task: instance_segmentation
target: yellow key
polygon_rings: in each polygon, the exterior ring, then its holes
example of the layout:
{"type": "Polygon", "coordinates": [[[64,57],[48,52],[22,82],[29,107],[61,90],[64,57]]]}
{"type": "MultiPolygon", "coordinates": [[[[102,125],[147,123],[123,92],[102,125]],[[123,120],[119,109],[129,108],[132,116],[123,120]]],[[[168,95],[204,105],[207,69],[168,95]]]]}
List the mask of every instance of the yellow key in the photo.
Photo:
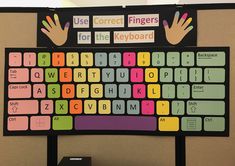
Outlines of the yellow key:
{"type": "Polygon", "coordinates": [[[96,109],[97,105],[96,107],[96,100],[85,100],[84,103],[84,113],[87,114],[96,114],[97,110],[96,109]]]}
{"type": "Polygon", "coordinates": [[[75,67],[73,76],[74,78],[74,82],[85,82],[86,80],[86,70],[83,68],[76,68],[75,67]]]}
{"type": "Polygon", "coordinates": [[[148,82],[157,82],[158,80],[158,69],[154,68],[149,68],[145,69],[145,81],[148,82]]]}
{"type": "Polygon", "coordinates": [[[177,117],[160,117],[158,120],[159,130],[162,131],[178,131],[179,129],[179,118],[177,117]]]}
{"type": "Polygon", "coordinates": [[[81,60],[81,66],[93,66],[93,53],[91,52],[82,52],[81,55],[80,60],[81,58],[80,62],[81,60]]]}
{"type": "Polygon", "coordinates": [[[92,69],[88,69],[88,81],[91,82],[100,82],[100,69],[98,68],[90,68],[92,69]]]}
{"type": "Polygon", "coordinates": [[[79,64],[79,54],[76,52],[68,52],[66,55],[66,60],[67,66],[78,66],[79,64]]]}
{"type": "Polygon", "coordinates": [[[148,98],[160,98],[160,92],[161,94],[160,85],[158,84],[149,84],[147,87],[147,93],[148,91],[147,95],[148,93],[148,98]]]}
{"type": "Polygon", "coordinates": [[[157,115],[169,115],[170,110],[169,107],[169,101],[157,101],[156,103],[157,107],[156,105],[157,113],[157,115]]]}
{"type": "Polygon", "coordinates": [[[92,84],[91,87],[90,91],[91,89],[91,97],[94,98],[102,98],[103,96],[103,85],[101,84],[92,84]]]}
{"type": "Polygon", "coordinates": [[[111,104],[110,100],[99,100],[99,104],[98,109],[99,114],[110,114],[111,112],[111,104]]]}
{"type": "Polygon", "coordinates": [[[88,98],[89,96],[89,85],[87,84],[77,84],[76,88],[77,92],[77,98],[88,98]]]}
{"type": "Polygon", "coordinates": [[[137,62],[138,66],[149,66],[150,64],[150,53],[148,52],[138,52],[137,58],[137,62]]]}

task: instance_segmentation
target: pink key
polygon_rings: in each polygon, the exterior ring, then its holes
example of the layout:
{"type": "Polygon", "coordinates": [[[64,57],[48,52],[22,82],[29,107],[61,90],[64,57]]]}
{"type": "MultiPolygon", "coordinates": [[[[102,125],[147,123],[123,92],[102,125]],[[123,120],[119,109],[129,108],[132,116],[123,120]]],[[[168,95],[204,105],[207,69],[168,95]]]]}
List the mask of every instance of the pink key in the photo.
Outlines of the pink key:
{"type": "Polygon", "coordinates": [[[148,100],[143,100],[141,104],[141,106],[142,114],[147,115],[153,115],[154,113],[154,101],[148,100]]]}
{"type": "Polygon", "coordinates": [[[8,70],[8,78],[9,82],[28,82],[29,80],[29,69],[25,68],[12,68],[8,70]]]}
{"type": "Polygon", "coordinates": [[[9,66],[21,66],[22,64],[22,54],[19,52],[12,52],[10,53],[9,54],[9,66]]]}
{"type": "Polygon", "coordinates": [[[131,71],[131,82],[143,82],[143,69],[141,68],[132,68],[131,71]]]}
{"type": "Polygon", "coordinates": [[[28,117],[26,116],[10,116],[12,117],[8,117],[7,127],[9,131],[24,131],[28,129],[28,117]]]}
{"type": "Polygon", "coordinates": [[[45,93],[46,89],[45,91],[46,87],[45,84],[34,84],[33,87],[33,97],[36,98],[45,98],[46,96],[46,91],[45,93]]]}
{"type": "Polygon", "coordinates": [[[30,119],[30,129],[33,130],[49,130],[51,126],[50,123],[50,116],[32,116],[30,119]]]}
{"type": "Polygon", "coordinates": [[[51,100],[42,100],[41,103],[41,113],[44,114],[52,114],[53,112],[53,101],[51,100]]]}
{"type": "Polygon", "coordinates": [[[135,66],[136,62],[136,56],[135,52],[124,52],[123,55],[123,65],[126,66],[135,66]]]}
{"type": "Polygon", "coordinates": [[[37,100],[9,100],[8,103],[8,113],[11,114],[19,115],[22,114],[37,114],[39,112],[39,108],[37,107],[39,107],[38,102],[37,100]]]}
{"type": "Polygon", "coordinates": [[[43,69],[41,68],[35,68],[31,69],[31,81],[34,82],[42,82],[43,80],[43,69]]]}
{"type": "Polygon", "coordinates": [[[29,84],[12,84],[8,85],[8,97],[11,98],[30,98],[31,96],[31,85],[29,84]]]}
{"type": "Polygon", "coordinates": [[[27,52],[25,53],[24,54],[24,66],[35,66],[36,64],[36,54],[33,52],[27,52]]]}
{"type": "Polygon", "coordinates": [[[144,84],[134,84],[133,87],[133,97],[136,98],[145,98],[146,94],[146,89],[144,84]]]}

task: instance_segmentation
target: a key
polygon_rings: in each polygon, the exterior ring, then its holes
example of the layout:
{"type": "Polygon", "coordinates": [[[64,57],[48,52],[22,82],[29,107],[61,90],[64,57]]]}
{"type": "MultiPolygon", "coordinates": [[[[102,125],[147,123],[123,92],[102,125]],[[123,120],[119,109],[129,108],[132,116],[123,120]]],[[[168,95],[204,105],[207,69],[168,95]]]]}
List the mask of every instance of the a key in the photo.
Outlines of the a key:
{"type": "Polygon", "coordinates": [[[197,59],[197,65],[200,66],[224,66],[225,64],[225,52],[220,51],[216,52],[212,52],[209,51],[205,52],[197,52],[196,61],[197,59]]]}
{"type": "Polygon", "coordinates": [[[164,66],[165,64],[165,53],[163,52],[153,52],[152,55],[152,66],[164,66]]]}
{"type": "Polygon", "coordinates": [[[162,87],[162,97],[165,98],[170,98],[168,99],[172,98],[175,98],[175,85],[173,84],[163,84],[162,87]]]}
{"type": "Polygon", "coordinates": [[[190,68],[189,73],[190,71],[189,76],[190,83],[191,82],[202,82],[202,69],[200,68],[190,68]]]}
{"type": "Polygon", "coordinates": [[[172,82],[173,80],[173,69],[171,68],[161,68],[160,71],[160,82],[172,82]]]}
{"type": "Polygon", "coordinates": [[[166,56],[167,60],[167,66],[179,66],[180,64],[180,53],[178,52],[168,52],[166,56]]]}
{"type": "Polygon", "coordinates": [[[175,82],[187,82],[187,69],[185,68],[175,68],[174,76],[175,82]]]}
{"type": "Polygon", "coordinates": [[[8,78],[9,82],[28,82],[29,80],[29,69],[25,68],[10,68],[8,71],[8,78]]]}
{"type": "Polygon", "coordinates": [[[32,116],[30,119],[30,129],[33,130],[49,130],[51,127],[51,120],[50,116],[32,116]]]}
{"type": "Polygon", "coordinates": [[[178,84],[177,87],[177,98],[182,99],[188,99],[190,96],[190,86],[187,84],[178,84]]]}
{"type": "Polygon", "coordinates": [[[8,114],[13,115],[32,114],[36,114],[40,111],[39,110],[38,100],[9,100],[8,103],[8,114]]]}
{"type": "Polygon", "coordinates": [[[192,97],[195,99],[224,99],[225,97],[225,86],[221,84],[216,84],[218,85],[212,84],[214,85],[204,84],[193,84],[192,87],[192,97]]]}
{"type": "Polygon", "coordinates": [[[76,52],[68,52],[66,55],[66,62],[67,66],[78,66],[79,64],[79,54],[76,52]]]}
{"type": "Polygon", "coordinates": [[[181,122],[181,127],[182,131],[201,131],[202,129],[202,118],[200,117],[182,117],[181,122]]]}
{"type": "Polygon", "coordinates": [[[26,116],[10,116],[9,118],[8,116],[7,123],[7,129],[10,131],[25,131],[29,128],[28,117],[26,116]]]}
{"type": "Polygon", "coordinates": [[[159,130],[162,131],[178,131],[179,129],[179,118],[177,117],[159,117],[158,120],[159,130]]]}
{"type": "Polygon", "coordinates": [[[187,114],[192,115],[224,115],[225,113],[225,102],[223,101],[206,101],[194,100],[191,100],[187,101],[187,114]]]}
{"type": "Polygon", "coordinates": [[[95,54],[95,66],[100,66],[98,67],[107,66],[107,53],[103,52],[98,52],[96,53],[95,54]]]}
{"type": "Polygon", "coordinates": [[[220,82],[224,82],[225,80],[225,69],[219,68],[205,68],[204,71],[204,78],[205,82],[216,82],[216,83],[220,82]]]}
{"type": "Polygon", "coordinates": [[[204,130],[207,131],[224,131],[225,129],[225,118],[223,117],[205,117],[204,120],[204,130]]]}
{"type": "Polygon", "coordinates": [[[195,62],[194,56],[194,52],[182,52],[181,58],[183,58],[181,60],[182,66],[194,66],[195,62]]]}
{"type": "Polygon", "coordinates": [[[72,130],[73,128],[73,120],[72,116],[53,116],[52,119],[52,129],[55,130],[72,130]]]}
{"type": "Polygon", "coordinates": [[[172,101],[172,114],[175,115],[184,115],[185,113],[185,105],[184,101],[177,100],[173,100],[175,101],[172,101]]]}

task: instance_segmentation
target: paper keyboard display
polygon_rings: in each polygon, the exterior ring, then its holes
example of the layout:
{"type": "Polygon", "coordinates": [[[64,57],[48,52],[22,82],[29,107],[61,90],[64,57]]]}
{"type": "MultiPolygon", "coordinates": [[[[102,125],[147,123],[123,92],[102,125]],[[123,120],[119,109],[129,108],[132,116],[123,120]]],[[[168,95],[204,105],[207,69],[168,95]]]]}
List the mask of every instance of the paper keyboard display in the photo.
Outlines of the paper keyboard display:
{"type": "Polygon", "coordinates": [[[192,46],[197,44],[196,25],[197,19],[196,10],[183,8],[154,6],[144,6],[140,7],[128,7],[124,8],[120,7],[98,8],[61,9],[56,9],[51,12],[38,12],[38,46],[42,46],[46,47],[51,46],[80,47],[88,47],[101,46],[105,47],[110,46],[140,46],[147,45],[152,46],[153,44],[158,46],[177,45],[185,45],[192,46]],[[53,34],[61,30],[61,34],[53,34]]]}
{"type": "Polygon", "coordinates": [[[133,47],[123,48],[60,48],[55,49],[43,48],[6,48],[5,77],[4,135],[41,135],[64,134],[135,134],[158,135],[184,135],[207,136],[228,136],[229,132],[229,49],[224,47],[191,47],[179,48],[175,47],[139,48],[133,47]]]}

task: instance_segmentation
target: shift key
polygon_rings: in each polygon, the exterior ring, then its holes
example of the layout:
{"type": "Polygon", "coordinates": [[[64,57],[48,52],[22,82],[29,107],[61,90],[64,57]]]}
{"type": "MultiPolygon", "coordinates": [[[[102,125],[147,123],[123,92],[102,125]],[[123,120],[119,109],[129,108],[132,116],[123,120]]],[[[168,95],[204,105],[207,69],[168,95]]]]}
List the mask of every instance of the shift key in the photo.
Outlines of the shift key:
{"type": "Polygon", "coordinates": [[[224,99],[225,97],[225,86],[220,84],[215,84],[217,85],[213,84],[214,85],[210,84],[211,85],[205,84],[193,84],[192,87],[192,97],[196,99],[224,99]]]}

